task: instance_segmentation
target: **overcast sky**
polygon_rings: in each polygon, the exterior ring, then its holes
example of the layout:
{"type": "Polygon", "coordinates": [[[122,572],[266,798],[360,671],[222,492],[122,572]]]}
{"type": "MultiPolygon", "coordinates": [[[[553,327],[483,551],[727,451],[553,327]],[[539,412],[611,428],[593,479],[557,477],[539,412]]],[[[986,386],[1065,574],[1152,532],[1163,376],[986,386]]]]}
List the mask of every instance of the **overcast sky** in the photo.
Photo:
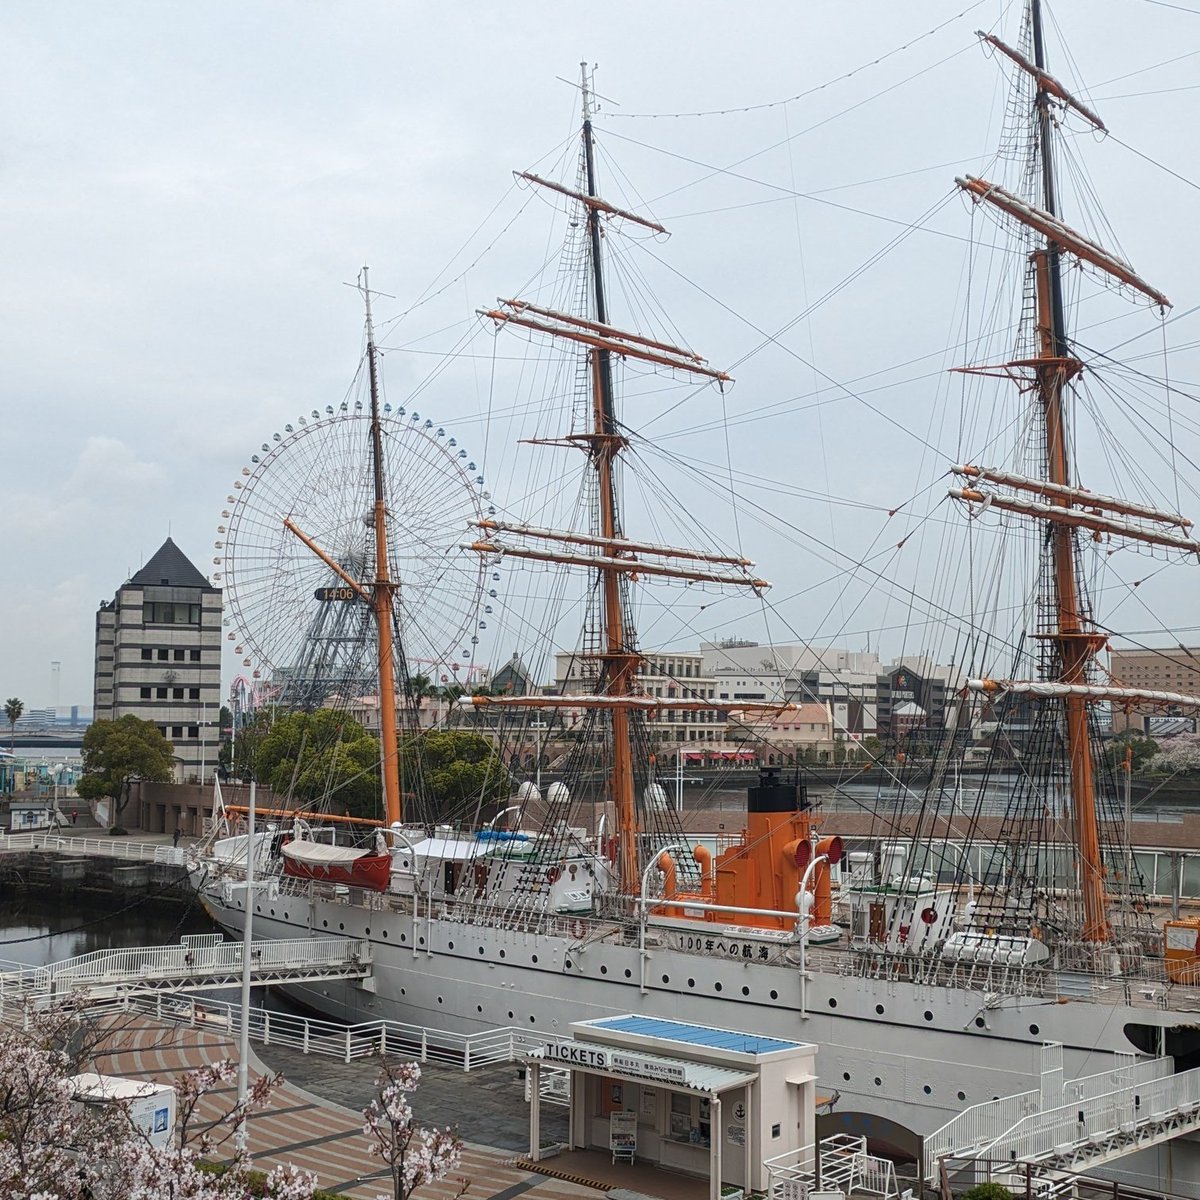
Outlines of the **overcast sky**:
{"type": "MultiPolygon", "coordinates": [[[[517,222],[528,197],[512,188],[511,170],[559,162],[579,117],[573,81],[581,57],[596,62],[602,168],[619,203],[643,202],[673,231],[654,282],[677,327],[718,366],[737,362],[858,268],[949,193],[955,172],[978,170],[996,145],[1006,77],[975,45],[976,27],[1017,37],[1016,5],[965,0],[754,3],[512,4],[57,2],[4,4],[0,208],[5,244],[0,336],[6,517],[0,600],[0,693],[50,704],[50,662],[62,661],[61,704],[91,704],[94,611],[169,535],[208,573],[215,527],[232,481],[263,439],[300,413],[340,401],[356,368],[363,320],[357,297],[341,285],[369,261],[387,321],[439,282],[454,284],[389,331],[388,388],[393,401],[421,382],[478,306],[517,289],[546,257],[552,211],[517,222]],[[807,92],[792,103],[726,115],[661,116],[763,105],[807,92]]],[[[729,413],[778,404],[777,419],[735,426],[729,448],[745,468],[886,508],[933,481],[959,448],[928,399],[945,386],[930,378],[871,394],[876,411],[842,395],[813,415],[780,402],[809,394],[829,380],[857,380],[930,355],[911,376],[954,364],[937,356],[955,341],[970,213],[956,198],[875,268],[787,334],[788,351],[757,352],[739,371],[729,413]]],[[[1052,30],[1052,68],[1070,87],[1087,87],[1119,140],[1186,177],[1198,173],[1200,2],[1058,0],[1052,18],[1072,44],[1069,62],[1052,30]]],[[[1123,252],[1185,312],[1200,301],[1195,189],[1115,141],[1075,137],[1123,252]]],[[[479,360],[462,360],[422,401],[434,417],[479,446],[479,360]]],[[[880,511],[779,500],[851,556],[880,536],[880,511]]],[[[1144,353],[1162,350],[1154,314],[1126,306],[1129,313],[1092,335],[1101,350],[1137,334],[1144,353]]],[[[756,560],[787,558],[785,595],[798,592],[809,571],[793,546],[758,542],[756,560]]],[[[1169,624],[1196,625],[1195,581],[1161,592],[1169,624]]],[[[818,636],[831,596],[790,608],[790,626],[818,636]]],[[[1167,326],[1172,345],[1196,340],[1195,317],[1167,326]]],[[[861,646],[872,609],[837,625],[861,646]]],[[[1186,390],[1199,376],[1187,363],[1171,373],[1186,390]]],[[[721,415],[710,397],[688,422],[721,415]]],[[[725,441],[711,434],[706,452],[723,460],[725,441]]],[[[1149,619],[1127,610],[1131,630],[1149,619]]]]}

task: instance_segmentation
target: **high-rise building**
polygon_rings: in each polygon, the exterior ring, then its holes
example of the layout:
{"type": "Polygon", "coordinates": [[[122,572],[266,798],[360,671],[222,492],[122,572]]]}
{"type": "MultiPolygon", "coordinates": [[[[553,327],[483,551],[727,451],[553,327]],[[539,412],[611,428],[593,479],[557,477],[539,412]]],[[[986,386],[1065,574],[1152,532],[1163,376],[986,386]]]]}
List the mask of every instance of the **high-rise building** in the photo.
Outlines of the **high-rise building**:
{"type": "Polygon", "coordinates": [[[94,688],[94,720],[112,720],[129,714],[155,723],[174,746],[177,781],[200,780],[211,775],[217,760],[221,695],[221,659],[222,595],[169,538],[147,563],[118,589],[113,600],[102,603],[97,613],[94,688]]]}
{"type": "MultiPolygon", "coordinates": [[[[1110,668],[1113,682],[1118,686],[1188,695],[1200,695],[1200,647],[1179,646],[1162,649],[1112,649],[1110,659],[1110,668]]],[[[1155,734],[1165,734],[1195,729],[1195,711],[1182,708],[1176,713],[1166,706],[1159,705],[1129,712],[1113,707],[1113,732],[1133,731],[1155,734]]]]}

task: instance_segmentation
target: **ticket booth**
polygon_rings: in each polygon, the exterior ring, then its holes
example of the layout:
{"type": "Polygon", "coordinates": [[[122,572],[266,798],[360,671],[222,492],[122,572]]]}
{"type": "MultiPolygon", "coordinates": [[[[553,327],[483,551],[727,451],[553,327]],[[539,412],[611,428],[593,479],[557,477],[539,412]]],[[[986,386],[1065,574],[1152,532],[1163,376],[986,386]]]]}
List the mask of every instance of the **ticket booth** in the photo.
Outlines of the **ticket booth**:
{"type": "Polygon", "coordinates": [[[614,1161],[635,1161],[709,1179],[709,1197],[719,1200],[722,1185],[765,1191],[767,1180],[763,1160],[815,1143],[815,1045],[654,1018],[628,1015],[571,1024],[571,1039],[547,1044],[530,1053],[527,1063],[530,1074],[530,1158],[538,1160],[540,1143],[540,1071],[549,1064],[570,1071],[569,1149],[590,1149],[612,1154],[614,1161]]]}

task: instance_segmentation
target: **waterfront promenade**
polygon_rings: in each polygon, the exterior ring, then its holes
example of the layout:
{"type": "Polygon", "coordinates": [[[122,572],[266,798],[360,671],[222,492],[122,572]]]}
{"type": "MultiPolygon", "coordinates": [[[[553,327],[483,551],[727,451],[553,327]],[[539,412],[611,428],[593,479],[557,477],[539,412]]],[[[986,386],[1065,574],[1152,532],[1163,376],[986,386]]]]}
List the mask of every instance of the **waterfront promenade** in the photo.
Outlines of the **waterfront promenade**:
{"type": "MultiPolygon", "coordinates": [[[[293,1162],[316,1172],[323,1188],[360,1200],[371,1200],[390,1191],[390,1185],[362,1130],[361,1110],[339,1104],[287,1081],[273,1093],[270,1104],[250,1118],[250,1149],[256,1165],[266,1170],[275,1163],[293,1162]]],[[[184,1071],[236,1056],[236,1046],[228,1030],[197,1028],[160,1021],[134,1013],[114,1018],[111,1045],[96,1056],[96,1071],[168,1083],[184,1071]]],[[[530,1200],[601,1200],[602,1190],[534,1174],[513,1164],[516,1153],[468,1141],[459,1170],[450,1178],[419,1193],[430,1200],[451,1200],[467,1181],[466,1200],[510,1200],[527,1193],[530,1200]]],[[[475,1074],[434,1070],[412,1098],[418,1122],[445,1125],[477,1108],[475,1094],[482,1089],[475,1074]]],[[[348,1095],[369,1099],[373,1074],[367,1063],[357,1062],[354,1071],[331,1083],[348,1095]]],[[[217,1118],[232,1102],[235,1090],[229,1086],[204,1099],[199,1112],[199,1127],[217,1118]]],[[[502,1101],[496,1111],[506,1110],[509,1132],[525,1123],[523,1104],[514,1113],[511,1101],[502,1101]]],[[[250,1066],[252,1080],[268,1070],[255,1056],[250,1066]]],[[[310,1070],[331,1072],[336,1063],[311,1061],[310,1070]]],[[[504,1069],[508,1079],[516,1078],[511,1064],[504,1069]]]]}

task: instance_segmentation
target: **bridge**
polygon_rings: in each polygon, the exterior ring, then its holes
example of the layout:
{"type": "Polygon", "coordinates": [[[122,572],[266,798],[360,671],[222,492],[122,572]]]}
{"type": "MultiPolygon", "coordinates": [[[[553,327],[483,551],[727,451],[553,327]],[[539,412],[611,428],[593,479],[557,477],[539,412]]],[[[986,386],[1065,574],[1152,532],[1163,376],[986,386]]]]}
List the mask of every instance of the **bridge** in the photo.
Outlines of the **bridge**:
{"type": "MultiPolygon", "coordinates": [[[[30,1003],[39,1007],[54,1003],[104,1000],[156,993],[209,991],[237,987],[243,972],[243,944],[214,934],[185,936],[178,945],[97,951],[43,967],[30,967],[0,962],[0,1015],[10,1006],[30,1003]]],[[[347,979],[363,981],[364,988],[373,988],[370,942],[347,938],[306,939],[253,941],[250,948],[250,973],[253,986],[347,979]]]]}
{"type": "Polygon", "coordinates": [[[1200,1068],[1175,1073],[1171,1058],[1137,1059],[1131,1054],[1115,1054],[1116,1065],[1108,1071],[1064,1082],[1061,1044],[1042,1046],[1039,1089],[971,1106],[925,1140],[924,1163],[927,1182],[936,1185],[943,1161],[959,1166],[973,1162],[983,1165],[992,1176],[1036,1167],[1040,1173],[1085,1171],[1101,1167],[1132,1153],[1200,1130],[1200,1068]]]}

